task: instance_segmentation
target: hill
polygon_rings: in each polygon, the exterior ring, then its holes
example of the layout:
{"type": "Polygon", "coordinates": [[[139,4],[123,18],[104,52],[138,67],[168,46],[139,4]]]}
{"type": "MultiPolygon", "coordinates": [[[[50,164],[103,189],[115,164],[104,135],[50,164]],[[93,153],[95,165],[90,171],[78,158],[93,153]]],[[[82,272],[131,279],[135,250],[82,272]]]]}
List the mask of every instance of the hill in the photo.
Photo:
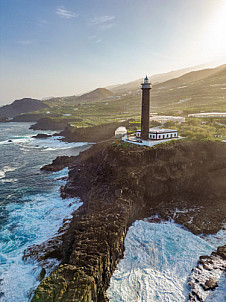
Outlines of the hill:
{"type": "MultiPolygon", "coordinates": [[[[151,92],[151,112],[155,112],[160,114],[173,115],[181,115],[186,116],[190,113],[217,111],[221,112],[226,111],[226,64],[218,67],[189,72],[175,78],[159,83],[154,83],[151,92]]],[[[36,112],[36,116],[30,117],[36,121],[37,114],[54,119],[54,121],[62,121],[79,127],[96,125],[115,122],[133,118],[135,124],[140,122],[141,102],[141,92],[140,83],[135,90],[120,94],[114,94],[107,89],[99,88],[80,96],[72,96],[56,98],[49,100],[43,102],[49,106],[47,114],[45,108],[36,112]]],[[[23,117],[19,117],[20,121],[25,118],[29,120],[28,116],[23,115],[23,117]]],[[[163,77],[167,76],[163,74],[163,77]]]]}
{"type": "MultiPolygon", "coordinates": [[[[194,66],[196,67],[191,67],[178,70],[172,71],[165,73],[152,75],[151,78],[151,83],[154,84],[161,83],[181,76],[192,71],[195,71],[201,69],[201,66],[194,66]]],[[[108,89],[115,93],[125,93],[129,91],[134,91],[140,88],[140,85],[143,79],[141,78],[134,81],[122,84],[107,87],[108,89]]]]}
{"type": "Polygon", "coordinates": [[[226,96],[225,92],[226,84],[226,64],[215,68],[207,69],[196,71],[190,72],[182,76],[153,86],[151,94],[152,102],[152,109],[161,107],[182,109],[196,108],[196,110],[210,110],[220,108],[223,110],[226,110],[225,106],[226,104],[226,96]]]}
{"type": "Polygon", "coordinates": [[[183,75],[179,77],[165,81],[166,82],[156,85],[155,87],[159,89],[160,88],[169,88],[178,87],[181,85],[186,85],[210,78],[210,77],[214,78],[214,82],[216,80],[216,76],[220,73],[224,74],[226,69],[226,64],[220,66],[215,68],[211,68],[195,71],[190,72],[183,75]]]}
{"type": "Polygon", "coordinates": [[[98,88],[90,92],[84,94],[78,97],[79,100],[91,102],[95,101],[99,101],[112,96],[114,95],[111,91],[105,88],[98,88]]]}
{"type": "Polygon", "coordinates": [[[0,116],[6,117],[10,117],[11,118],[22,113],[26,113],[35,111],[40,110],[46,108],[48,108],[48,105],[45,104],[41,101],[36,99],[28,98],[24,98],[22,99],[16,100],[11,104],[0,107],[0,116]]]}
{"type": "Polygon", "coordinates": [[[74,105],[84,103],[93,103],[98,102],[110,97],[114,96],[114,93],[113,93],[109,90],[105,88],[98,88],[96,89],[91,91],[87,93],[81,95],[77,95],[62,97],[49,98],[43,102],[51,107],[69,105],[74,105]]]}

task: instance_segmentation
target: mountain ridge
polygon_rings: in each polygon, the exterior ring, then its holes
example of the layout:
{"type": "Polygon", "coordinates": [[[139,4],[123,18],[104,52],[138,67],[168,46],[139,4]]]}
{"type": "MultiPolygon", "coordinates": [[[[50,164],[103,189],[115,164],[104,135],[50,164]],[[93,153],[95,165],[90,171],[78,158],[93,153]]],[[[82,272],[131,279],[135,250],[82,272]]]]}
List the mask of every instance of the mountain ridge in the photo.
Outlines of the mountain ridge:
{"type": "MultiPolygon", "coordinates": [[[[189,67],[181,69],[171,71],[162,73],[155,74],[151,76],[150,77],[151,82],[152,84],[156,84],[160,83],[176,78],[193,71],[205,70],[206,69],[203,65],[199,66],[189,67]]],[[[139,79],[125,83],[105,87],[115,93],[120,92],[125,92],[129,90],[134,90],[138,89],[143,79],[144,78],[139,78],[139,79]]],[[[207,69],[211,69],[213,68],[209,68],[207,69]]]]}

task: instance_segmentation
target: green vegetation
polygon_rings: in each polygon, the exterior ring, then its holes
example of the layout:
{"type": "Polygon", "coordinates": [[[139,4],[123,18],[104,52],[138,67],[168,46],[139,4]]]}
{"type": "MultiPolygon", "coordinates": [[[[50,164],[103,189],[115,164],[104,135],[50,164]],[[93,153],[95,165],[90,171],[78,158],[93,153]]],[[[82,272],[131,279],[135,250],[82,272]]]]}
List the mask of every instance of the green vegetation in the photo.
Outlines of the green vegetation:
{"type": "MultiPolygon", "coordinates": [[[[179,123],[172,122],[168,122],[163,126],[167,128],[178,129],[179,133],[179,135],[190,139],[209,140],[219,140],[226,139],[226,127],[222,122],[221,124],[222,119],[212,118],[187,118],[185,123],[177,124],[179,123]]],[[[226,122],[225,120],[224,123],[226,122]]]]}
{"type": "MultiPolygon", "coordinates": [[[[125,120],[129,120],[128,134],[136,133],[134,132],[140,128],[140,123],[141,101],[136,98],[136,104],[137,108],[128,104],[135,103],[135,97],[125,97],[119,100],[114,100],[107,102],[98,102],[90,104],[76,104],[78,105],[67,104],[50,107],[48,115],[44,110],[36,112],[38,114],[43,114],[54,120],[62,121],[63,120],[76,127],[83,127],[99,125],[114,122],[121,122],[125,120]],[[126,110],[127,103],[129,108],[126,110]]],[[[173,122],[169,122],[164,124],[165,129],[166,128],[178,129],[180,135],[192,139],[209,139],[213,140],[220,139],[226,139],[226,119],[222,118],[186,118],[186,122],[181,124],[173,122]]],[[[161,112],[161,114],[170,115],[179,115],[167,110],[161,112]]],[[[188,111],[184,110],[182,115],[187,116],[184,112],[191,113],[197,112],[197,108],[194,110],[189,109],[188,111]]],[[[160,123],[152,121],[150,127],[160,126],[160,123]]],[[[211,109],[206,111],[213,111],[211,109]]]]}
{"type": "MultiPolygon", "coordinates": [[[[151,92],[151,112],[163,115],[183,116],[186,117],[186,122],[181,124],[169,123],[165,124],[165,127],[174,128],[178,129],[181,136],[200,139],[225,139],[225,131],[226,119],[201,119],[187,118],[188,114],[203,112],[211,112],[215,111],[222,112],[226,112],[226,97],[225,93],[226,71],[226,65],[215,68],[187,73],[180,77],[163,82],[155,83],[151,92]]],[[[125,120],[129,120],[128,134],[134,133],[140,127],[141,99],[140,81],[135,81],[126,88],[119,88],[112,92],[103,88],[95,90],[82,96],[74,96],[54,98],[44,101],[49,107],[32,113],[58,121],[65,121],[76,127],[84,127],[116,122],[121,122],[125,120]]],[[[150,127],[159,126],[159,123],[152,122],[150,127]]]]}

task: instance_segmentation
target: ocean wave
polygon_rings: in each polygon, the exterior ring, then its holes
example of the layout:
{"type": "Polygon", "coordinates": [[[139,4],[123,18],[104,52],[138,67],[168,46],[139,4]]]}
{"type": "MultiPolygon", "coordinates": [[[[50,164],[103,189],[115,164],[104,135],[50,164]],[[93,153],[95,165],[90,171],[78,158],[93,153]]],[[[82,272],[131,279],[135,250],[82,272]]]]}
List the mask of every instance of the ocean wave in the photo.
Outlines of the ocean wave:
{"type": "Polygon", "coordinates": [[[111,302],[134,301],[140,302],[143,301],[163,301],[176,302],[185,301],[188,297],[189,291],[187,285],[187,278],[192,268],[196,266],[199,256],[211,253],[215,247],[212,243],[192,234],[192,233],[171,222],[159,223],[151,223],[144,221],[136,221],[129,229],[125,239],[125,248],[124,257],[119,263],[118,268],[112,276],[108,293],[111,302]]]}
{"type": "Polygon", "coordinates": [[[17,168],[18,167],[3,166],[5,167],[1,168],[0,173],[0,179],[6,178],[5,177],[6,173],[9,172],[15,171],[17,168]]]}
{"type": "Polygon", "coordinates": [[[46,151],[63,149],[67,149],[81,147],[90,143],[85,142],[73,142],[71,143],[60,141],[64,137],[56,136],[40,139],[36,139],[32,137],[34,135],[26,135],[24,136],[15,136],[8,139],[0,142],[1,145],[18,145],[21,149],[22,151],[26,151],[26,149],[44,149],[41,151],[46,151]]]}
{"type": "Polygon", "coordinates": [[[16,178],[11,178],[7,179],[0,179],[0,182],[3,183],[14,183],[18,181],[18,179],[16,178]]]}
{"type": "MultiPolygon", "coordinates": [[[[0,259],[1,265],[0,270],[2,282],[0,288],[4,295],[0,298],[5,302],[21,302],[28,301],[31,290],[37,287],[39,283],[37,280],[40,270],[38,263],[24,263],[22,259],[24,250],[29,246],[35,244],[39,244],[57,234],[58,229],[63,223],[63,218],[71,219],[71,215],[75,210],[79,208],[82,204],[78,198],[68,199],[62,200],[59,193],[59,185],[64,181],[60,180],[55,187],[50,192],[24,196],[21,203],[12,203],[7,205],[6,209],[9,213],[7,225],[3,226],[0,232],[1,241],[0,244],[0,259]]],[[[68,171],[68,168],[45,177],[51,177],[55,179],[66,176],[68,171]]],[[[53,267],[60,263],[53,260],[53,267]]]]}
{"type": "Polygon", "coordinates": [[[84,146],[88,144],[87,142],[74,142],[70,143],[61,141],[62,137],[58,137],[54,136],[56,137],[51,137],[47,139],[39,139],[35,141],[36,146],[38,145],[39,147],[44,149],[46,151],[53,150],[64,149],[75,148],[84,146]]]}

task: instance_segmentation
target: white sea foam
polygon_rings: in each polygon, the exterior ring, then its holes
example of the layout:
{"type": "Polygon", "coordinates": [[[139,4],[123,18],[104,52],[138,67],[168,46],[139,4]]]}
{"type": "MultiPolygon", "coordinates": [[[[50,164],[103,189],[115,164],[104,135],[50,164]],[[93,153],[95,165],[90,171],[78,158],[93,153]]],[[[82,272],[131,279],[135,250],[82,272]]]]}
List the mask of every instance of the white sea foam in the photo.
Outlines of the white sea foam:
{"type": "Polygon", "coordinates": [[[217,247],[221,245],[226,244],[226,225],[224,225],[223,229],[222,229],[218,232],[216,234],[210,235],[202,235],[199,237],[201,237],[214,246],[217,247]]]}
{"type": "MultiPolygon", "coordinates": [[[[7,225],[3,227],[0,233],[1,240],[0,247],[1,252],[0,257],[0,269],[2,282],[1,283],[1,291],[5,294],[0,298],[5,302],[23,302],[28,301],[30,290],[35,288],[38,284],[37,277],[40,271],[40,269],[37,263],[29,263],[25,264],[22,259],[24,249],[33,244],[38,244],[55,235],[58,229],[62,224],[64,217],[71,218],[71,215],[81,204],[77,198],[62,200],[59,193],[59,183],[51,192],[32,195],[25,197],[23,203],[12,203],[7,206],[9,213],[8,221],[7,225]]],[[[67,175],[67,168],[61,171],[48,176],[58,178],[67,175]]],[[[59,264],[56,260],[53,265],[59,264]]]]}
{"type": "Polygon", "coordinates": [[[29,134],[31,135],[26,135],[22,137],[20,136],[15,136],[10,138],[10,143],[9,140],[1,141],[0,144],[4,145],[6,144],[7,145],[12,144],[20,146],[21,150],[26,151],[26,149],[33,149],[31,148],[38,149],[43,149],[43,151],[48,151],[52,150],[65,149],[80,147],[89,144],[85,142],[75,142],[73,143],[63,142],[60,140],[64,137],[58,136],[53,136],[48,138],[38,139],[32,137],[33,135],[29,134]]]}
{"type": "Polygon", "coordinates": [[[1,168],[0,173],[0,179],[6,178],[5,177],[6,173],[9,172],[13,171],[17,169],[17,167],[3,166],[5,167],[1,168]]]}
{"type": "Polygon", "coordinates": [[[218,282],[218,288],[217,286],[213,292],[212,290],[206,300],[206,302],[221,302],[226,301],[226,278],[225,274],[226,273],[222,274],[220,280],[218,282]]]}
{"type": "Polygon", "coordinates": [[[14,183],[18,181],[18,179],[16,178],[9,178],[7,179],[0,179],[0,183],[14,183]]]}
{"type": "Polygon", "coordinates": [[[192,268],[196,266],[199,256],[207,254],[211,254],[214,248],[214,244],[194,235],[190,232],[172,222],[160,223],[150,223],[146,221],[136,221],[129,229],[125,239],[125,247],[124,258],[120,261],[117,269],[112,276],[108,293],[111,302],[119,302],[124,301],[129,302],[135,301],[139,302],[144,301],[167,301],[174,302],[187,301],[189,290],[187,286],[187,279],[192,268]]]}

